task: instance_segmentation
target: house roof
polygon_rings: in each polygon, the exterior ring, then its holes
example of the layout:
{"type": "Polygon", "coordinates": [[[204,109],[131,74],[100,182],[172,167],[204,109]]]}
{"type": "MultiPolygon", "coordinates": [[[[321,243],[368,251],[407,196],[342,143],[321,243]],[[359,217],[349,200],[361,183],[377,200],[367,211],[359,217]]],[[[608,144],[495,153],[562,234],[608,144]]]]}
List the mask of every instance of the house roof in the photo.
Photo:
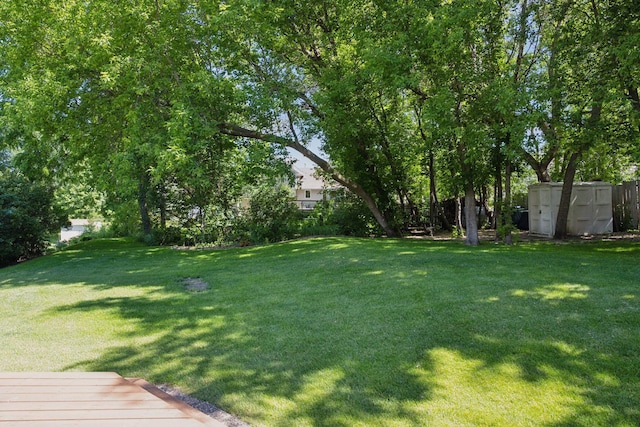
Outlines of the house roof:
{"type": "Polygon", "coordinates": [[[93,225],[99,228],[102,226],[102,221],[98,220],[82,219],[70,219],[69,221],[71,224],[71,226],[86,226],[93,225]]]}
{"type": "Polygon", "coordinates": [[[72,226],[88,226],[90,223],[91,222],[87,219],[70,219],[70,222],[72,226]]]}
{"type": "Polygon", "coordinates": [[[317,168],[294,167],[293,171],[296,177],[296,188],[300,189],[319,190],[336,187],[336,183],[331,180],[323,178],[318,172],[317,168]]]}

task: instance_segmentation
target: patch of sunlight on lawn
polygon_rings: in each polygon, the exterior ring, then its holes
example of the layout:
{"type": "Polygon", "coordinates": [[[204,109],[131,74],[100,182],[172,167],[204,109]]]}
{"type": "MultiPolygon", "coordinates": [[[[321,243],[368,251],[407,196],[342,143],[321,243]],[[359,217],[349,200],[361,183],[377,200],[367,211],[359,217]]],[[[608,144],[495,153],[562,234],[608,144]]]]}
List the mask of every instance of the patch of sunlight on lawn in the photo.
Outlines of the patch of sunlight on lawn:
{"type": "Polygon", "coordinates": [[[636,252],[640,251],[640,245],[635,244],[631,244],[627,246],[618,245],[607,247],[603,246],[594,248],[594,251],[598,252],[611,253],[621,253],[636,252]]]}
{"type": "Polygon", "coordinates": [[[496,296],[492,296],[490,297],[484,298],[479,300],[480,303],[495,303],[500,301],[501,300],[500,297],[496,296]]]}
{"type": "MultiPolygon", "coordinates": [[[[136,322],[126,320],[112,307],[106,306],[97,311],[82,306],[83,302],[88,304],[92,301],[112,297],[123,298],[144,295],[152,288],[126,287],[99,290],[95,287],[83,284],[71,284],[65,285],[53,284],[51,285],[30,285],[19,287],[1,289],[0,294],[0,310],[4,313],[0,318],[0,356],[0,370],[11,371],[31,370],[36,371],[58,371],[85,360],[96,358],[109,347],[120,343],[121,336],[128,334],[133,335],[137,330],[136,322]]],[[[140,337],[141,344],[153,340],[153,337],[140,337]]]]}
{"type": "Polygon", "coordinates": [[[370,276],[383,275],[385,272],[381,270],[373,270],[375,271],[370,271],[363,274],[365,276],[370,276]]]}
{"type": "Polygon", "coordinates": [[[327,249],[330,250],[346,249],[349,248],[349,244],[345,243],[334,243],[326,246],[327,249]]]}
{"type": "MultiPolygon", "coordinates": [[[[309,373],[302,380],[294,396],[285,396],[262,393],[250,395],[243,393],[228,394],[223,397],[222,403],[233,403],[234,406],[243,407],[243,411],[251,417],[260,420],[270,420],[270,425],[289,425],[294,419],[296,427],[315,426],[317,422],[318,412],[326,402],[331,402],[333,397],[339,390],[341,381],[345,378],[343,368],[333,367],[309,373]]],[[[333,417],[333,413],[329,411],[319,418],[333,417]]]]}
{"type": "Polygon", "coordinates": [[[572,415],[576,407],[584,404],[578,388],[570,385],[554,370],[541,367],[546,372],[544,378],[534,381],[527,380],[520,365],[509,361],[488,365],[481,361],[466,357],[455,350],[437,348],[428,352],[426,364],[430,367],[417,366],[411,371],[416,377],[420,377],[425,384],[430,384],[433,390],[431,399],[407,403],[405,410],[420,414],[426,425],[476,426],[481,425],[530,426],[558,424],[572,415]],[[523,407],[527,407],[528,411],[522,411],[523,407]]]}
{"type": "MultiPolygon", "coordinates": [[[[339,383],[344,377],[343,369],[334,367],[335,368],[326,368],[308,375],[304,378],[302,387],[294,402],[294,414],[299,411],[306,414],[310,414],[314,413],[314,408],[331,399],[331,397],[337,393],[340,387],[339,383]]],[[[307,417],[304,419],[297,417],[295,419],[301,423],[297,425],[306,425],[313,426],[315,423],[315,419],[307,417]]],[[[283,420],[289,419],[289,416],[283,420]]]]}
{"type": "Polygon", "coordinates": [[[512,296],[521,297],[533,298],[545,300],[557,300],[580,299],[584,299],[588,297],[589,287],[581,284],[563,283],[557,283],[536,288],[531,291],[519,289],[512,291],[512,296]]]}

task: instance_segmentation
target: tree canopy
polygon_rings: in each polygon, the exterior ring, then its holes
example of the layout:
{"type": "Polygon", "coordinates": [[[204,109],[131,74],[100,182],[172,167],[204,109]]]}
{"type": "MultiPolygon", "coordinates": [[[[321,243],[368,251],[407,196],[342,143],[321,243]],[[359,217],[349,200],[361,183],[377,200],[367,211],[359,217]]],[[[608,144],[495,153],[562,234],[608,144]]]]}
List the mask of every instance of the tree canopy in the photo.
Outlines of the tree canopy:
{"type": "Polygon", "coordinates": [[[187,215],[196,207],[209,206],[216,216],[231,209],[242,192],[242,184],[285,173],[282,148],[296,149],[363,201],[387,236],[399,236],[409,222],[420,222],[420,212],[427,199],[431,223],[442,212],[437,198],[464,198],[467,244],[478,244],[477,200],[494,199],[495,226],[508,221],[508,211],[511,174],[527,167],[542,181],[561,177],[569,188],[576,174],[583,179],[620,180],[631,165],[639,163],[640,88],[640,6],[634,1],[573,0],[373,1],[230,0],[226,1],[141,0],[123,3],[79,0],[26,2],[18,0],[0,3],[0,95],[2,102],[0,133],[4,146],[17,150],[16,162],[27,175],[59,183],[80,175],[104,196],[112,211],[126,215],[136,208],[144,234],[164,224],[168,215],[187,215]],[[311,150],[317,140],[329,159],[311,150]],[[484,196],[488,187],[494,188],[493,197],[484,196]]]}

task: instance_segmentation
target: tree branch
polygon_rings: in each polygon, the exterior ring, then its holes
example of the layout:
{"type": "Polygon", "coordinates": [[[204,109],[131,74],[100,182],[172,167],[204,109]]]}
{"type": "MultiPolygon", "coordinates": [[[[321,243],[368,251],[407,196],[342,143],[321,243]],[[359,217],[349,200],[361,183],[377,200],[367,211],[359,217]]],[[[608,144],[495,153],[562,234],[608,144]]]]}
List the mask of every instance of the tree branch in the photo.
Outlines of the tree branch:
{"type": "Polygon", "coordinates": [[[300,143],[294,140],[276,135],[264,133],[244,128],[240,126],[228,123],[223,123],[219,125],[219,131],[224,134],[231,136],[255,139],[277,144],[291,148],[295,150],[313,162],[333,179],[355,194],[363,200],[370,210],[380,225],[389,237],[397,237],[395,232],[390,226],[377,206],[376,202],[366,190],[357,183],[349,179],[333,168],[330,163],[300,143]]]}

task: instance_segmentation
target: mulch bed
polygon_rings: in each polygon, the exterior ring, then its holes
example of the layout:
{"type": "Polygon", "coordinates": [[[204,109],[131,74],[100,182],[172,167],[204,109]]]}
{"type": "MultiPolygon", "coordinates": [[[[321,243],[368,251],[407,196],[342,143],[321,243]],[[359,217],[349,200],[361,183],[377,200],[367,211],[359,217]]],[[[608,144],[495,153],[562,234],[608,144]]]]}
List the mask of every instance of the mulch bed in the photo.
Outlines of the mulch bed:
{"type": "Polygon", "coordinates": [[[234,416],[207,402],[202,401],[184,393],[180,389],[164,384],[155,386],[159,389],[175,398],[204,413],[216,420],[221,422],[229,427],[249,427],[251,426],[234,416]]]}
{"type": "MultiPolygon", "coordinates": [[[[610,234],[578,236],[569,236],[566,240],[556,242],[580,242],[603,241],[623,241],[640,242],[640,232],[615,232],[610,234]]],[[[407,238],[421,238],[429,240],[446,241],[463,241],[465,238],[456,238],[452,237],[451,232],[441,231],[437,231],[432,238],[429,234],[417,233],[407,236],[407,238]]],[[[532,235],[527,231],[520,231],[514,234],[514,242],[549,241],[555,241],[547,237],[532,235]]],[[[495,230],[479,230],[479,238],[481,242],[495,242],[495,230]]]]}

